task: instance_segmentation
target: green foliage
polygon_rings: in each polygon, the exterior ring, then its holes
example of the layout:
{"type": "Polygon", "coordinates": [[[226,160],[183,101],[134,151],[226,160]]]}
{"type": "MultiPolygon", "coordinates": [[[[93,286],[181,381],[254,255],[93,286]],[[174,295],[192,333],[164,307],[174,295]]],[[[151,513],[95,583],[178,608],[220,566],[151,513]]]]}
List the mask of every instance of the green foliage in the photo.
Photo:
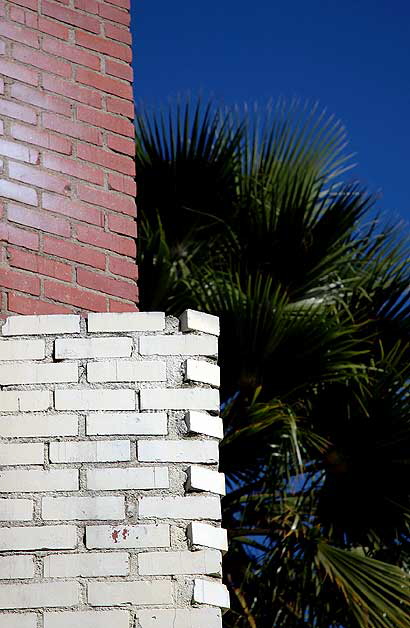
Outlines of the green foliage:
{"type": "Polygon", "coordinates": [[[221,316],[220,356],[225,437],[221,444],[221,469],[226,473],[229,491],[223,502],[224,526],[229,530],[230,550],[225,558],[225,580],[231,592],[232,610],[223,617],[226,628],[403,628],[410,625],[409,589],[410,533],[409,466],[410,462],[408,261],[406,245],[398,230],[371,220],[373,200],[357,184],[342,181],[351,164],[343,127],[316,108],[280,105],[262,112],[230,110],[189,100],[158,114],[142,110],[137,119],[137,168],[139,175],[141,306],[144,310],[163,309],[174,314],[189,306],[221,316]]]}

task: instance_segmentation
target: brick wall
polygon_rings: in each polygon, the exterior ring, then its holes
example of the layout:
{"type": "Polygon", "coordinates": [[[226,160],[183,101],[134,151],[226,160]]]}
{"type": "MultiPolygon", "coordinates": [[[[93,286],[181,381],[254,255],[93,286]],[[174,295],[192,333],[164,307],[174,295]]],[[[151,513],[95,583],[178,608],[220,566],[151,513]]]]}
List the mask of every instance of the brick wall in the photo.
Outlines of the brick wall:
{"type": "Polygon", "coordinates": [[[0,288],[1,294],[0,313],[55,314],[86,311],[133,311],[137,298],[136,277],[134,147],[131,53],[129,23],[129,0],[0,0],[0,288]]]}
{"type": "Polygon", "coordinates": [[[222,423],[219,417],[219,369],[216,364],[219,327],[217,318],[188,310],[179,320],[160,313],[90,313],[87,322],[78,316],[14,316],[7,319],[0,342],[0,522],[0,628],[71,628],[74,624],[89,628],[221,628],[221,610],[229,605],[229,596],[221,581],[221,553],[227,549],[226,531],[220,528],[220,497],[225,491],[224,475],[218,472],[218,441],[222,436],[222,423]]]}

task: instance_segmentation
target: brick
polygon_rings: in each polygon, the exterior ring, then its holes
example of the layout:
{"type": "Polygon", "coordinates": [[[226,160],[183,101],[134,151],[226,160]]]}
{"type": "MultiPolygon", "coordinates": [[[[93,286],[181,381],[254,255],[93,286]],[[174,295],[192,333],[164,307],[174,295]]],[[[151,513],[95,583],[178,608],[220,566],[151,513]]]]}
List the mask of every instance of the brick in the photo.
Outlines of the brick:
{"type": "Polygon", "coordinates": [[[65,607],[74,606],[78,604],[80,600],[80,584],[76,582],[48,582],[46,583],[14,584],[0,585],[0,607],[4,609],[32,608],[51,607],[65,607]]]}
{"type": "Polygon", "coordinates": [[[136,263],[120,258],[112,257],[108,257],[108,267],[110,272],[123,277],[127,277],[131,279],[138,279],[138,267],[136,263]]]}
{"type": "Polygon", "coordinates": [[[86,417],[87,435],[165,435],[168,433],[166,413],[141,413],[123,414],[97,413],[86,417]]]}
{"type": "Polygon", "coordinates": [[[104,254],[87,247],[80,246],[77,244],[49,237],[44,237],[44,252],[64,258],[64,259],[76,261],[80,263],[103,269],[105,268],[105,262],[106,258],[104,254]]]}
{"type": "Polygon", "coordinates": [[[37,186],[44,189],[61,194],[68,194],[71,189],[70,181],[65,177],[54,175],[45,172],[36,167],[10,162],[9,165],[9,173],[10,177],[24,183],[26,183],[37,186]]]}
{"type": "Polygon", "coordinates": [[[217,463],[219,460],[218,445],[217,441],[205,440],[147,440],[138,442],[138,460],[142,462],[188,462],[217,463]]]}
{"type": "Polygon", "coordinates": [[[170,547],[170,532],[169,525],[163,524],[157,524],[155,525],[124,525],[112,526],[106,525],[90,526],[86,525],[86,547],[89,549],[128,549],[170,547]]]}
{"type": "Polygon", "coordinates": [[[69,39],[69,29],[64,25],[49,19],[38,16],[37,26],[38,30],[45,33],[66,41],[69,39]]]}
{"type": "MultiPolygon", "coordinates": [[[[52,404],[51,391],[32,391],[4,391],[0,392],[0,406],[2,412],[22,412],[27,411],[31,412],[48,410],[52,404]]],[[[25,340],[22,344],[26,344],[25,340]]]]}
{"type": "Polygon", "coordinates": [[[220,551],[207,549],[194,552],[186,551],[152,552],[142,553],[138,555],[138,570],[140,575],[189,575],[187,574],[221,576],[222,561],[220,551]]]}
{"type": "Polygon", "coordinates": [[[135,140],[123,138],[116,135],[108,135],[107,140],[107,145],[111,150],[128,155],[134,158],[135,154],[135,140]]]}
{"type": "Polygon", "coordinates": [[[57,315],[55,316],[14,316],[8,317],[2,328],[2,336],[29,335],[57,334],[74,333],[80,333],[80,317],[76,315],[57,315]]]}
{"type": "Polygon", "coordinates": [[[67,116],[71,116],[71,108],[69,103],[61,98],[47,93],[41,90],[32,88],[20,83],[15,83],[10,86],[10,93],[13,98],[41,108],[47,110],[67,116]]]}
{"type": "Polygon", "coordinates": [[[101,170],[78,162],[74,159],[47,153],[43,155],[43,163],[44,167],[60,172],[97,184],[102,185],[104,181],[104,175],[101,170]]]}
{"type": "Polygon", "coordinates": [[[54,18],[59,21],[64,22],[98,34],[100,31],[100,21],[97,19],[86,15],[76,10],[69,9],[52,3],[47,0],[42,0],[42,11],[44,15],[54,18]]]}
{"type": "Polygon", "coordinates": [[[131,101],[133,97],[132,88],[129,84],[121,81],[120,80],[107,77],[95,72],[84,68],[78,67],[76,70],[76,81],[93,88],[131,101]]]}
{"type": "Polygon", "coordinates": [[[64,363],[60,364],[27,362],[25,363],[9,363],[0,365],[0,385],[21,384],[65,383],[78,381],[78,365],[75,363],[64,363]]]}
{"type": "Polygon", "coordinates": [[[107,4],[100,4],[99,9],[99,15],[104,18],[108,20],[122,24],[128,26],[130,23],[130,15],[128,11],[124,11],[114,7],[110,6],[107,4]]]}
{"type": "Polygon", "coordinates": [[[87,202],[108,208],[114,211],[127,214],[132,216],[136,216],[136,206],[134,198],[128,198],[114,192],[108,192],[88,187],[79,183],[77,186],[77,192],[80,199],[87,202]]]}
{"type": "Polygon", "coordinates": [[[33,613],[18,613],[20,614],[12,613],[6,614],[0,613],[0,624],[2,628],[37,628],[37,615],[33,613]]]}
{"type": "Polygon", "coordinates": [[[146,355],[195,355],[216,356],[218,352],[218,341],[216,337],[208,335],[198,336],[200,335],[187,334],[189,335],[166,335],[146,336],[140,337],[139,346],[140,353],[146,355]]]}
{"type": "Polygon", "coordinates": [[[125,120],[112,114],[98,111],[89,107],[79,105],[77,108],[77,114],[78,120],[103,128],[128,137],[134,137],[135,133],[135,128],[129,120],[125,120]]]}
{"type": "Polygon", "coordinates": [[[0,286],[11,289],[29,293],[35,295],[40,295],[40,283],[38,278],[4,268],[0,268],[0,286]]]}
{"type": "Polygon", "coordinates": [[[45,342],[41,339],[36,340],[0,340],[0,361],[11,360],[23,360],[27,359],[36,360],[42,360],[45,356],[45,342]]]}
{"type": "Polygon", "coordinates": [[[58,56],[78,64],[83,65],[95,70],[100,70],[101,63],[99,57],[96,55],[73,46],[58,41],[52,38],[47,38],[43,38],[42,46],[43,50],[54,55],[58,56]]]}
{"type": "Polygon", "coordinates": [[[100,226],[104,226],[104,216],[102,212],[96,208],[90,205],[69,199],[60,196],[47,193],[43,193],[42,198],[42,206],[43,208],[60,214],[74,218],[78,220],[100,226]]]}
{"type": "Polygon", "coordinates": [[[67,554],[46,556],[44,559],[44,577],[68,577],[93,577],[116,576],[126,576],[129,572],[129,558],[127,553],[93,553],[89,552],[81,554],[67,554]]]}
{"type": "Polygon", "coordinates": [[[20,296],[21,295],[15,295],[8,293],[8,311],[20,314],[25,314],[29,315],[34,314],[50,314],[50,315],[67,313],[73,310],[61,305],[54,304],[36,299],[32,299],[20,296]]]}
{"type": "Polygon", "coordinates": [[[159,580],[147,581],[97,582],[99,583],[90,582],[88,585],[88,603],[93,606],[112,606],[128,604],[137,605],[171,604],[173,588],[170,580],[159,580]]]}
{"type": "Polygon", "coordinates": [[[32,578],[34,577],[34,564],[32,556],[9,556],[0,558],[0,580],[32,578]]]}
{"type": "Polygon", "coordinates": [[[141,518],[189,519],[188,520],[202,519],[220,520],[221,516],[221,506],[219,497],[205,497],[190,496],[186,497],[143,497],[138,500],[139,506],[139,517],[141,518]]]}
{"type": "Polygon", "coordinates": [[[43,443],[28,443],[18,444],[0,443],[0,459],[2,466],[29,465],[44,464],[44,447],[43,443]]]}
{"type": "Polygon", "coordinates": [[[57,301],[71,304],[87,310],[101,311],[106,309],[106,302],[105,297],[96,294],[83,289],[72,287],[67,284],[59,283],[55,281],[44,281],[44,293],[46,297],[57,301]]]}
{"type": "Polygon", "coordinates": [[[138,307],[136,303],[132,303],[120,301],[113,299],[109,299],[109,312],[123,313],[126,312],[134,312],[138,311],[138,307]]]}
{"type": "Polygon", "coordinates": [[[145,467],[143,468],[117,468],[95,469],[87,470],[87,477],[86,481],[88,490],[101,490],[105,491],[114,490],[135,490],[169,488],[169,478],[168,469],[164,467],[145,467]]]}
{"type": "Polygon", "coordinates": [[[228,549],[227,531],[222,528],[218,528],[209,524],[198,522],[191,522],[188,527],[187,532],[188,538],[193,546],[203,546],[220,550],[225,553],[228,549]]]}
{"type": "Polygon", "coordinates": [[[108,3],[111,4],[121,7],[125,9],[130,10],[131,4],[131,0],[107,0],[108,3]]]}
{"type": "MultiPolygon", "coordinates": [[[[107,611],[82,611],[44,612],[44,628],[72,628],[73,625],[79,625],[83,628],[98,628],[115,626],[117,628],[129,628],[129,611],[123,610],[111,610],[107,611]]],[[[115,561],[115,557],[111,556],[111,561],[115,561]]],[[[18,625],[14,628],[20,628],[18,625]]],[[[58,559],[59,557],[53,557],[58,559]]]]}
{"type": "Polygon", "coordinates": [[[39,154],[36,150],[15,142],[12,142],[4,139],[0,139],[0,155],[14,158],[28,163],[35,164],[39,163],[39,154]]]}
{"type": "Polygon", "coordinates": [[[108,361],[90,362],[87,365],[87,380],[90,382],[128,382],[151,381],[166,381],[166,366],[165,362],[155,361],[117,360],[112,360],[108,361]]]}
{"type": "Polygon", "coordinates": [[[38,9],[38,0],[9,0],[12,2],[18,5],[31,9],[35,11],[38,9]]]}
{"type": "Polygon", "coordinates": [[[200,331],[212,335],[219,336],[220,330],[218,317],[205,313],[190,309],[186,309],[180,317],[181,331],[185,332],[194,331],[200,331]]]}
{"type": "Polygon", "coordinates": [[[39,48],[39,39],[38,34],[28,29],[17,26],[9,22],[3,21],[5,22],[0,22],[0,35],[6,38],[31,46],[35,48],[39,48]]]}
{"type": "Polygon", "coordinates": [[[131,45],[132,41],[131,33],[128,28],[123,28],[114,24],[108,22],[104,24],[105,36],[112,39],[131,45]]]}
{"type": "Polygon", "coordinates": [[[219,391],[211,389],[189,388],[176,389],[168,388],[151,390],[147,389],[140,390],[140,398],[141,410],[163,410],[167,409],[180,410],[202,410],[219,411],[219,391]]]}
{"type": "Polygon", "coordinates": [[[43,212],[39,212],[14,204],[8,204],[7,215],[9,220],[18,224],[27,226],[50,233],[62,236],[69,237],[71,233],[71,227],[69,222],[61,218],[51,216],[43,212]]]}
{"type": "Polygon", "coordinates": [[[189,432],[196,434],[201,434],[217,438],[222,439],[224,435],[223,430],[223,421],[218,417],[213,417],[208,414],[200,412],[190,411],[185,414],[185,421],[189,432]]]}
{"type": "Polygon", "coordinates": [[[222,628],[220,609],[204,608],[196,609],[186,608],[184,609],[156,609],[137,611],[137,617],[140,628],[172,628],[176,627],[181,628],[222,628]]]}
{"type": "Polygon", "coordinates": [[[220,387],[220,369],[217,365],[204,361],[187,359],[185,366],[185,377],[187,381],[199,382],[209,384],[216,387],[220,387]]]}
{"type": "Polygon", "coordinates": [[[69,389],[67,390],[61,389],[55,391],[55,406],[57,410],[130,410],[135,409],[136,402],[135,395],[135,391],[130,389],[119,389],[115,390],[101,389],[96,390],[82,389],[69,389]]]}
{"type": "Polygon", "coordinates": [[[136,253],[136,246],[134,240],[123,236],[115,235],[97,228],[84,225],[77,225],[77,239],[82,242],[113,251],[131,257],[135,257],[136,253]]]}
{"type": "MultiPolygon", "coordinates": [[[[109,189],[113,189],[121,192],[135,197],[137,189],[135,181],[131,177],[125,176],[121,174],[109,173],[108,178],[108,183],[109,189]]],[[[134,135],[134,131],[132,135],[134,135]]]]}
{"type": "Polygon", "coordinates": [[[202,579],[195,579],[194,581],[193,602],[221,607],[228,610],[230,607],[230,602],[229,593],[227,587],[220,582],[216,582],[202,579]]]}
{"type": "Polygon", "coordinates": [[[84,269],[77,269],[77,283],[82,286],[109,294],[127,299],[136,301],[138,296],[137,287],[134,282],[130,283],[116,279],[107,277],[105,274],[100,274],[84,269]]]}
{"type": "Polygon", "coordinates": [[[204,491],[224,495],[226,494],[225,483],[225,474],[199,466],[190,466],[187,470],[187,491],[204,491]]]}
{"type": "Polygon", "coordinates": [[[102,95],[91,89],[83,88],[76,84],[57,77],[56,76],[44,74],[42,80],[43,88],[50,91],[67,97],[79,102],[84,103],[93,107],[101,107],[102,103],[102,95]]]}
{"type": "Polygon", "coordinates": [[[43,470],[31,469],[33,470],[10,470],[2,471],[0,478],[0,492],[17,492],[22,493],[58,491],[74,491],[79,489],[78,471],[73,469],[67,470],[63,469],[43,470]]]}
{"type": "Polygon", "coordinates": [[[77,45],[111,56],[111,57],[121,59],[130,63],[132,59],[132,54],[130,46],[123,45],[94,35],[80,31],[76,31],[75,36],[77,45]]]}
{"type": "Polygon", "coordinates": [[[46,258],[31,253],[27,253],[16,249],[9,248],[8,250],[9,262],[11,266],[29,270],[36,273],[57,278],[66,281],[70,281],[72,277],[72,270],[69,265],[46,258]]]}
{"type": "Polygon", "coordinates": [[[124,440],[119,440],[115,441],[111,440],[109,441],[93,441],[71,442],[58,442],[50,443],[49,448],[50,461],[54,463],[93,462],[118,462],[130,460],[130,441],[124,440]]]}
{"type": "Polygon", "coordinates": [[[60,76],[64,78],[70,78],[72,69],[71,64],[60,60],[55,59],[50,55],[16,44],[13,47],[13,58],[25,64],[34,66],[38,68],[52,73],[52,74],[60,76]]]}
{"type": "Polygon", "coordinates": [[[69,525],[64,525],[46,526],[42,525],[33,527],[20,527],[2,528],[2,534],[0,538],[0,546],[2,551],[27,550],[60,549],[75,549],[77,545],[77,531],[75,526],[69,525]]]}
{"type": "Polygon", "coordinates": [[[135,117],[134,104],[131,102],[116,98],[107,95],[106,102],[107,111],[125,116],[132,119],[135,117]]]}
{"type": "Polygon", "coordinates": [[[0,195],[4,197],[22,202],[27,204],[36,206],[38,202],[37,197],[37,192],[32,188],[21,185],[8,181],[4,180],[0,180],[0,195]]]}
{"type": "Polygon", "coordinates": [[[97,497],[47,497],[42,499],[42,516],[43,520],[120,520],[125,517],[125,508],[124,497],[99,496],[97,497]]]}
{"type": "Polygon", "coordinates": [[[135,164],[133,160],[128,157],[115,154],[109,151],[82,144],[77,144],[77,157],[84,160],[103,166],[105,168],[117,171],[134,176],[135,174],[135,164]]]}
{"type": "Polygon", "coordinates": [[[124,216],[119,214],[108,214],[108,228],[112,231],[126,235],[136,238],[137,236],[137,224],[135,220],[124,216]]]}
{"type": "MultiPolygon", "coordinates": [[[[7,101],[0,98],[0,115],[9,117],[32,124],[36,124],[37,120],[37,115],[36,111],[31,108],[24,106],[12,101],[7,101]]],[[[1,60],[0,62],[0,73],[1,71],[1,60]]]]}
{"type": "Polygon", "coordinates": [[[129,64],[111,60],[107,58],[105,65],[105,70],[107,74],[132,82],[133,80],[133,72],[132,68],[129,64]]]}
{"type": "MultiPolygon", "coordinates": [[[[42,113],[42,123],[45,128],[79,139],[98,145],[102,145],[102,138],[101,133],[98,129],[84,125],[76,121],[72,121],[65,117],[54,113],[42,113]]],[[[93,147],[91,150],[95,150],[93,147]]]]}
{"type": "MultiPolygon", "coordinates": [[[[113,337],[105,338],[60,338],[55,341],[55,359],[87,358],[122,357],[127,357],[131,355],[132,347],[132,339],[127,337],[113,337]]],[[[100,369],[100,364],[106,364],[99,362],[94,364],[100,369]]],[[[89,368],[94,363],[88,363],[89,368]]]]}
{"type": "Polygon", "coordinates": [[[35,419],[30,415],[23,416],[19,415],[3,416],[0,422],[0,436],[3,438],[18,438],[64,436],[76,436],[78,433],[78,417],[70,414],[60,414],[56,415],[48,414],[40,415],[36,414],[35,419]]]}
{"type": "Polygon", "coordinates": [[[29,143],[56,151],[68,155],[72,153],[72,142],[65,138],[39,129],[27,127],[19,124],[13,124],[11,127],[11,136],[15,138],[29,143]]]}
{"type": "Polygon", "coordinates": [[[22,64],[3,59],[0,59],[0,74],[4,75],[34,86],[38,86],[38,72],[26,67],[22,64]]]}
{"type": "Polygon", "coordinates": [[[14,499],[9,498],[5,499],[0,499],[0,521],[12,522],[13,521],[30,521],[33,517],[33,501],[28,499],[14,499]]]}

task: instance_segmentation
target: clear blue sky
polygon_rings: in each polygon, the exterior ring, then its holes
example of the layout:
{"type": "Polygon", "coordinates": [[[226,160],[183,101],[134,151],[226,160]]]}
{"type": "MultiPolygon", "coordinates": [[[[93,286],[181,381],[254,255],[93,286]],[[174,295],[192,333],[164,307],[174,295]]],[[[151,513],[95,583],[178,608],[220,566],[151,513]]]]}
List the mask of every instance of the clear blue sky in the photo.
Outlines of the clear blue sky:
{"type": "Polygon", "coordinates": [[[163,103],[170,97],[182,92],[213,94],[227,104],[257,101],[261,103],[280,97],[317,100],[346,124],[352,149],[357,153],[357,177],[373,191],[381,191],[379,207],[391,217],[395,216],[410,221],[410,4],[409,0],[212,0],[132,0],[136,99],[151,105],[163,103]]]}

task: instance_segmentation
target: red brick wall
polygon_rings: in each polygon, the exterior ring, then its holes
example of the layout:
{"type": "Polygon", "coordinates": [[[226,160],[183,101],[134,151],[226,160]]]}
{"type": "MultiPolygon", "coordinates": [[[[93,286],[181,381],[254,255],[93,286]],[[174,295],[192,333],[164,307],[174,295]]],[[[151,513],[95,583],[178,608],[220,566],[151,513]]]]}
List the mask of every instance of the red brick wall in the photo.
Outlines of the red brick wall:
{"type": "Polygon", "coordinates": [[[0,0],[0,269],[1,313],[59,313],[77,311],[127,311],[136,309],[137,289],[134,159],[134,141],[131,55],[129,21],[129,0],[0,0]]]}

